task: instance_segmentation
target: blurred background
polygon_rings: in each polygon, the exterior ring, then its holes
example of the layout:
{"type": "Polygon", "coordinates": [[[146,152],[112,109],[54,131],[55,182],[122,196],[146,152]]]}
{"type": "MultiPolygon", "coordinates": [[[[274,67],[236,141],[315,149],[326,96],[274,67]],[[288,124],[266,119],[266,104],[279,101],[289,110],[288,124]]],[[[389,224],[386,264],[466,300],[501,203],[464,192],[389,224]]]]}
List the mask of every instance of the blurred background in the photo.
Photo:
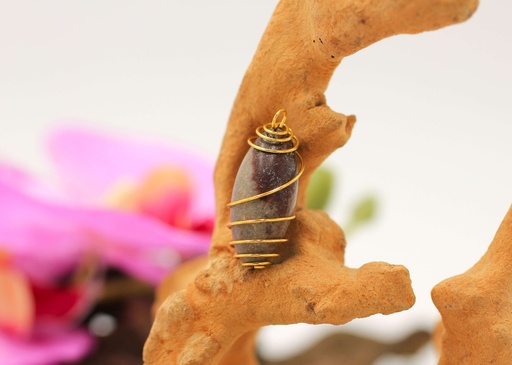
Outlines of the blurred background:
{"type": "MultiPolygon", "coordinates": [[[[350,141],[325,162],[335,177],[334,193],[327,208],[332,218],[342,225],[349,220],[354,205],[362,196],[376,196],[379,208],[372,222],[348,237],[346,265],[354,268],[373,260],[405,265],[410,271],[417,302],[411,310],[387,316],[378,315],[348,323],[341,330],[393,342],[420,328],[430,332],[440,317],[430,298],[430,289],[439,281],[467,270],[482,256],[512,201],[512,29],[510,1],[482,1],[475,15],[465,23],[418,35],[403,35],[386,39],[343,60],[327,89],[327,103],[333,110],[358,116],[350,141]]],[[[187,146],[203,152],[214,163],[237,90],[277,1],[134,1],[76,2],[48,0],[43,2],[23,1],[0,1],[0,159],[43,176],[51,173],[44,145],[49,132],[61,125],[74,124],[109,133],[153,139],[167,144],[187,146]]],[[[271,359],[283,359],[330,332],[340,331],[339,327],[296,325],[264,328],[259,339],[261,353],[271,359]]],[[[436,364],[436,355],[431,345],[407,360],[389,354],[374,364],[436,364]]]]}

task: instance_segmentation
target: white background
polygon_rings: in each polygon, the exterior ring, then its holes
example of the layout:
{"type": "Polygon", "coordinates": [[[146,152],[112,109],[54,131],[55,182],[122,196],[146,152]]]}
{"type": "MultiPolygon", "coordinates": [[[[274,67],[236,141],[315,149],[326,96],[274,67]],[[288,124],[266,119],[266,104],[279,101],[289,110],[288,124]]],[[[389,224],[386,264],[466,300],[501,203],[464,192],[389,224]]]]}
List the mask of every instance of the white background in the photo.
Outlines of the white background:
{"type": "MultiPolygon", "coordinates": [[[[337,192],[329,211],[342,224],[353,202],[366,193],[377,193],[381,209],[374,223],[349,238],[346,259],[347,266],[356,267],[373,260],[404,264],[410,271],[418,302],[409,312],[354,321],[341,329],[362,332],[387,340],[398,338],[417,328],[431,329],[439,317],[430,299],[430,289],[441,280],[466,270],[484,253],[512,200],[512,21],[512,3],[504,0],[483,1],[469,22],[432,32],[386,39],[342,61],[327,91],[327,103],[335,110],[359,117],[350,142],[326,161],[338,176],[337,192]]],[[[50,167],[44,152],[44,137],[54,126],[74,120],[98,129],[195,146],[213,157],[218,153],[226,122],[240,83],[277,1],[81,1],[5,1],[0,1],[0,158],[45,175],[50,167]]],[[[280,358],[335,327],[301,325],[266,329],[260,341],[266,354],[280,358]]],[[[428,348],[407,364],[435,364],[435,354],[428,348]]],[[[401,364],[402,359],[386,358],[378,364],[401,364]]]]}

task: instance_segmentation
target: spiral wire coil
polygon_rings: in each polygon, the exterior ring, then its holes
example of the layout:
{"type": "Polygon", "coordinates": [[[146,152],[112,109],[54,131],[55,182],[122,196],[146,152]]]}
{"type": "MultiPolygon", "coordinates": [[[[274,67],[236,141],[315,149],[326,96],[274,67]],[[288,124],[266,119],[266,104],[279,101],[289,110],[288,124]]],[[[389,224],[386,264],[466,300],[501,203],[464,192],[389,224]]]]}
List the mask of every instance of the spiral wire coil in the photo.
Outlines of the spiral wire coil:
{"type": "MultiPolygon", "coordinates": [[[[286,109],[281,109],[275,115],[272,121],[256,129],[256,136],[250,137],[246,142],[254,149],[267,153],[282,154],[295,152],[300,162],[300,167],[297,175],[287,182],[269,191],[232,202],[227,205],[230,208],[237,205],[253,201],[276,193],[290,186],[298,180],[304,171],[304,163],[302,157],[297,151],[299,143],[291,128],[286,125],[286,109]],[[255,142],[258,137],[266,141],[275,143],[278,142],[284,143],[292,141],[293,145],[291,148],[280,150],[270,149],[256,145],[255,142]],[[280,122],[276,121],[282,113],[282,118],[280,122]]],[[[235,254],[235,258],[244,258],[261,259],[256,262],[245,262],[241,265],[255,269],[263,269],[272,264],[267,258],[279,257],[279,253],[244,253],[242,254],[235,254]]],[[[270,223],[288,221],[295,219],[295,215],[285,217],[261,218],[230,222],[227,226],[230,228],[234,226],[253,224],[270,223]]],[[[234,240],[230,241],[230,245],[234,246],[244,244],[264,244],[285,243],[289,240],[285,238],[269,238],[267,239],[254,239],[234,240]]]]}

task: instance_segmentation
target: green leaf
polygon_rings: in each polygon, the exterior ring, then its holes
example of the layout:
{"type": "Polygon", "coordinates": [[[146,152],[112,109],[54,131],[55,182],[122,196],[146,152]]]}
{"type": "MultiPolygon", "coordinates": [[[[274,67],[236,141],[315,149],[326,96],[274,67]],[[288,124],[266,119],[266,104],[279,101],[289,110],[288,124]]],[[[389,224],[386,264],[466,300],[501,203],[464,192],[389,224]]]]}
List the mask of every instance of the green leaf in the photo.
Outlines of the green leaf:
{"type": "Polygon", "coordinates": [[[347,235],[353,233],[356,229],[369,222],[375,218],[378,207],[377,198],[373,195],[367,195],[358,201],[353,208],[351,217],[349,223],[345,225],[344,230],[347,235]]]}
{"type": "Polygon", "coordinates": [[[362,223],[372,220],[375,216],[377,204],[377,201],[375,197],[371,195],[369,195],[360,200],[355,206],[353,210],[353,219],[355,222],[362,223]]]}
{"type": "Polygon", "coordinates": [[[307,193],[306,201],[308,209],[325,209],[330,198],[333,188],[334,180],[334,176],[330,169],[323,167],[319,167],[313,174],[310,181],[307,193]]]}

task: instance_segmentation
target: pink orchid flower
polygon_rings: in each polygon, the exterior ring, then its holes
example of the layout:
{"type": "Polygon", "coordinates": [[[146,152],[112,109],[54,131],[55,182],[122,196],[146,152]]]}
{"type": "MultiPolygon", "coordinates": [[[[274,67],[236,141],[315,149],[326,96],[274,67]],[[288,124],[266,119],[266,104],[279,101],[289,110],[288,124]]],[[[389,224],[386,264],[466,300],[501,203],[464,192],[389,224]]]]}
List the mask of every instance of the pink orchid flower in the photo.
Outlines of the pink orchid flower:
{"type": "MultiPolygon", "coordinates": [[[[172,226],[150,216],[137,213],[97,207],[78,206],[54,200],[54,192],[44,195],[45,187],[37,181],[20,172],[6,174],[7,167],[0,167],[0,185],[3,201],[0,201],[0,248],[4,245],[10,245],[19,259],[31,253],[34,259],[39,259],[49,254],[54,260],[60,257],[66,262],[74,251],[81,250],[85,247],[99,257],[108,266],[112,266],[149,283],[156,284],[181,261],[207,252],[211,237],[210,232],[201,230],[194,231],[180,227],[172,226]],[[41,242],[61,242],[60,248],[65,252],[52,252],[39,249],[33,253],[31,243],[37,239],[41,242]],[[69,239],[62,233],[67,233],[73,237],[73,245],[67,245],[61,241],[69,239]]],[[[39,276],[52,273],[52,268],[48,268],[42,272],[38,272],[39,276]]],[[[34,270],[33,266],[25,265],[25,270],[29,271],[34,270]]]]}
{"type": "Polygon", "coordinates": [[[211,234],[214,221],[213,163],[197,153],[186,149],[157,144],[153,141],[137,141],[133,139],[126,139],[74,128],[68,128],[56,132],[49,140],[49,150],[62,179],[72,195],[82,197],[89,203],[108,205],[124,210],[139,212],[157,218],[175,228],[190,232],[211,234]]]}
{"type": "Polygon", "coordinates": [[[4,259],[0,266],[0,360],[3,365],[54,365],[64,361],[71,362],[78,360],[88,353],[93,346],[93,338],[84,330],[78,329],[63,321],[63,318],[77,315],[77,310],[90,303],[92,296],[90,296],[91,286],[85,286],[90,290],[83,290],[79,285],[59,288],[41,285],[33,286],[24,273],[6,262],[4,253],[4,259]]]}
{"type": "Polygon", "coordinates": [[[117,139],[78,130],[64,130],[54,135],[50,144],[52,154],[72,195],[66,195],[57,189],[46,186],[29,175],[11,167],[0,165],[0,363],[10,365],[44,365],[77,360],[89,351],[94,342],[88,333],[73,326],[86,312],[96,298],[98,284],[94,274],[98,267],[114,267],[155,285],[179,262],[207,252],[209,246],[214,217],[212,166],[201,157],[180,150],[117,139]],[[62,284],[62,279],[71,277],[82,278],[62,284]]]}
{"type": "Polygon", "coordinates": [[[41,205],[20,191],[24,189],[28,191],[37,186],[24,174],[12,168],[0,167],[0,363],[10,365],[46,365],[59,363],[63,361],[74,361],[86,354],[93,345],[93,341],[86,331],[78,329],[73,326],[91,305],[98,291],[98,282],[96,278],[83,276],[67,283],[57,282],[70,275],[86,252],[86,247],[74,244],[74,236],[65,223],[61,227],[59,221],[52,220],[51,207],[41,205]]]}

